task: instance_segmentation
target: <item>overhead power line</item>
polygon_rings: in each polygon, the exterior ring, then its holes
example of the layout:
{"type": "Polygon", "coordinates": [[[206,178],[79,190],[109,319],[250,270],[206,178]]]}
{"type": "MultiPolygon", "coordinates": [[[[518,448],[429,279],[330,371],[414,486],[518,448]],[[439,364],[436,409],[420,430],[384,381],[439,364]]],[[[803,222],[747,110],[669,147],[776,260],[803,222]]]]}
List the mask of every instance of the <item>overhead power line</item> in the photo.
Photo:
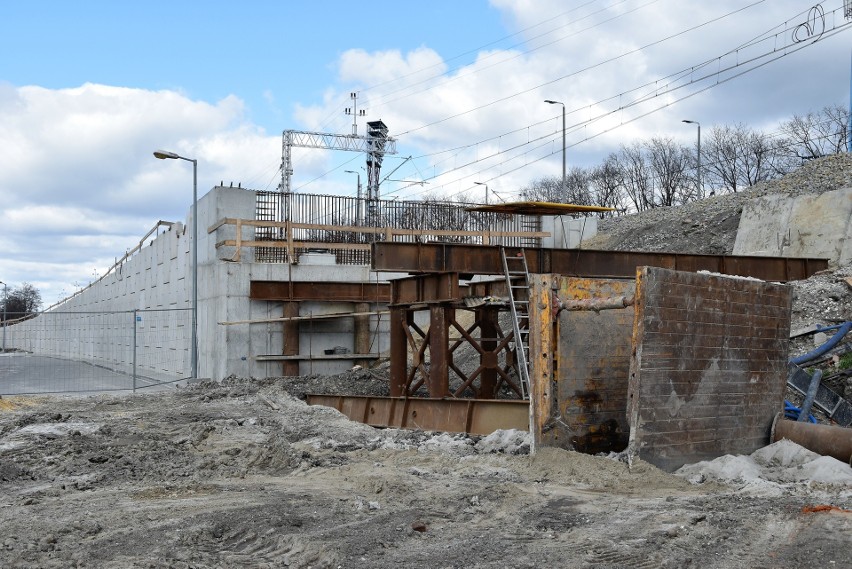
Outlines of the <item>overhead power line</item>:
{"type": "MultiPolygon", "coordinates": [[[[586,120],[577,122],[571,125],[568,130],[574,132],[612,115],[651,101],[686,88],[715,78],[715,82],[668,102],[661,104],[646,112],[622,121],[617,125],[586,137],[569,145],[569,148],[591,140],[683,100],[725,83],[835,35],[852,27],[852,23],[835,24],[831,29],[823,29],[820,33],[804,41],[794,39],[791,32],[797,26],[788,22],[783,23],[784,31],[770,35],[766,32],[757,37],[765,40],[774,39],[772,46],[756,56],[707,73],[698,77],[694,76],[684,83],[670,82],[662,86],[657,86],[654,92],[644,94],[614,109],[600,113],[586,120]],[[778,36],[789,39],[778,45],[778,36]],[[736,71],[744,67],[743,71],[736,71]]],[[[644,86],[632,89],[581,108],[571,110],[569,114],[573,114],[581,110],[586,110],[591,106],[616,99],[621,99],[626,95],[648,87],[649,83],[644,86]]],[[[721,62],[722,58],[736,53],[738,48],[687,69],[689,71],[708,67],[708,62],[721,62]]],[[[481,162],[512,150],[512,148],[477,159],[473,162],[481,162]]],[[[441,173],[442,175],[471,165],[467,164],[441,173]]],[[[682,76],[686,71],[680,71],[665,78],[682,76]]],[[[418,158],[438,155],[446,151],[422,155],[418,158]]],[[[461,149],[470,148],[480,143],[457,147],[461,149]]],[[[755,45],[755,39],[742,45],[748,46],[755,45]]],[[[510,132],[516,133],[525,129],[521,128],[510,132]]],[[[494,140],[504,135],[487,139],[494,140]]],[[[544,137],[540,137],[529,142],[534,142],[544,137]]],[[[555,137],[558,133],[553,133],[549,137],[555,137]]]]}
{"type": "Polygon", "coordinates": [[[767,0],[758,0],[749,5],[727,13],[723,15],[701,23],[642,46],[622,53],[618,55],[585,67],[572,72],[529,88],[519,91],[436,121],[419,126],[397,134],[398,138],[410,133],[425,129],[494,105],[531,92],[537,91],[541,88],[595,69],[624,58],[683,35],[741,12],[767,0]]]}
{"type": "MultiPolygon", "coordinates": [[[[587,6],[595,4],[594,0],[590,0],[581,5],[566,11],[556,16],[548,18],[511,34],[442,60],[440,63],[432,64],[382,82],[363,87],[360,91],[369,93],[386,85],[391,85],[433,69],[441,69],[441,73],[434,75],[431,79],[443,76],[449,72],[444,69],[446,63],[458,60],[470,55],[479,53],[486,49],[500,44],[506,40],[521,36],[530,31],[574,13],[587,6]]],[[[512,49],[530,41],[544,37],[588,17],[588,15],[578,20],[574,20],[507,47],[504,49],[512,49]]],[[[339,108],[336,107],[334,111],[330,112],[322,122],[322,126],[326,127],[331,119],[339,118],[339,108]]],[[[629,0],[619,0],[591,14],[596,14],[625,3],[629,0]]],[[[377,95],[379,97],[386,97],[399,91],[399,90],[377,95]]],[[[483,57],[480,61],[497,56],[493,53],[483,57]]],[[[456,71],[463,67],[460,65],[448,71],[450,72],[456,71]]],[[[341,100],[340,108],[345,103],[341,100]]],[[[653,0],[652,4],[660,0],[653,0]]],[[[410,84],[403,88],[410,88],[410,84]]]]}

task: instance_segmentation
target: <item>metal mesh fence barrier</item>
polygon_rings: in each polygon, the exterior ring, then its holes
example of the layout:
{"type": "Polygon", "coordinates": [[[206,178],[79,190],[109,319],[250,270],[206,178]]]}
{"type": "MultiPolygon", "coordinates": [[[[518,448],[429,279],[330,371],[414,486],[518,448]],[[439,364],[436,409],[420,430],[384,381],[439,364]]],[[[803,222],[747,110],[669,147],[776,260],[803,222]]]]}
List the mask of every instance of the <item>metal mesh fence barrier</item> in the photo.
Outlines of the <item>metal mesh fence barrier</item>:
{"type": "Polygon", "coordinates": [[[17,318],[12,314],[8,315],[7,325],[2,328],[3,342],[0,354],[0,395],[47,393],[92,392],[159,388],[190,377],[191,309],[163,309],[108,312],[44,312],[25,318],[17,318]]]}

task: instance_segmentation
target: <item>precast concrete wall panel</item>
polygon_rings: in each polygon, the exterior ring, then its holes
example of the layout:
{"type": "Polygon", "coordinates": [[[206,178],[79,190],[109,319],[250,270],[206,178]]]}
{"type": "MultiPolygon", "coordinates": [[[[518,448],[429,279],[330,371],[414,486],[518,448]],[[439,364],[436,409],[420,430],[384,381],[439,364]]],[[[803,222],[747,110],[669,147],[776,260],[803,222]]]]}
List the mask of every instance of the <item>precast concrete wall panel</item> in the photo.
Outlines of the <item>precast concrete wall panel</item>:
{"type": "Polygon", "coordinates": [[[748,454],[768,444],[771,425],[775,414],[782,409],[786,380],[792,294],[788,286],[755,280],[700,273],[689,273],[642,266],[637,272],[634,336],[628,390],[628,412],[630,420],[630,449],[644,460],[670,471],[685,464],[729,454],[748,454]]]}

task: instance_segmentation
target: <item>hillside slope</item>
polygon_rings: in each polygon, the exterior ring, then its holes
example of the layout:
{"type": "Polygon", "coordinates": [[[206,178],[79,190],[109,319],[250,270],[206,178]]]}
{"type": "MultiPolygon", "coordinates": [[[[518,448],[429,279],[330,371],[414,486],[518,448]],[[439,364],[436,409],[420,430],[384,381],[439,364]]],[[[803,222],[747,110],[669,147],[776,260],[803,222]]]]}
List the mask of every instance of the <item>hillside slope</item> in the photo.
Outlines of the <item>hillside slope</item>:
{"type": "Polygon", "coordinates": [[[732,254],[741,213],[747,201],[767,195],[778,194],[793,196],[822,193],[852,186],[852,154],[839,154],[812,161],[794,172],[780,179],[758,184],[746,190],[733,194],[718,195],[681,206],[658,208],[637,214],[602,220],[599,223],[597,236],[582,243],[582,248],[623,251],[651,251],[702,254],[732,254]]]}

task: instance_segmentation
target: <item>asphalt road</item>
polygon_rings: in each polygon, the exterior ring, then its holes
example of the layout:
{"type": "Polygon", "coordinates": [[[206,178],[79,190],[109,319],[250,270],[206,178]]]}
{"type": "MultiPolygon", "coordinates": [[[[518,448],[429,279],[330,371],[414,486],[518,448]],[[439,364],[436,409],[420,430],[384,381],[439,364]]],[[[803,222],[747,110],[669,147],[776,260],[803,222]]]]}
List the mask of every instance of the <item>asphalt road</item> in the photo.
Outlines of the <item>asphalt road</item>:
{"type": "MultiPolygon", "coordinates": [[[[88,394],[121,390],[132,390],[134,386],[133,376],[83,362],[36,355],[20,352],[10,353],[0,353],[0,395],[34,394],[45,393],[83,393],[88,394]]],[[[136,389],[144,391],[174,389],[174,383],[161,383],[147,378],[136,377],[136,389]]]]}

